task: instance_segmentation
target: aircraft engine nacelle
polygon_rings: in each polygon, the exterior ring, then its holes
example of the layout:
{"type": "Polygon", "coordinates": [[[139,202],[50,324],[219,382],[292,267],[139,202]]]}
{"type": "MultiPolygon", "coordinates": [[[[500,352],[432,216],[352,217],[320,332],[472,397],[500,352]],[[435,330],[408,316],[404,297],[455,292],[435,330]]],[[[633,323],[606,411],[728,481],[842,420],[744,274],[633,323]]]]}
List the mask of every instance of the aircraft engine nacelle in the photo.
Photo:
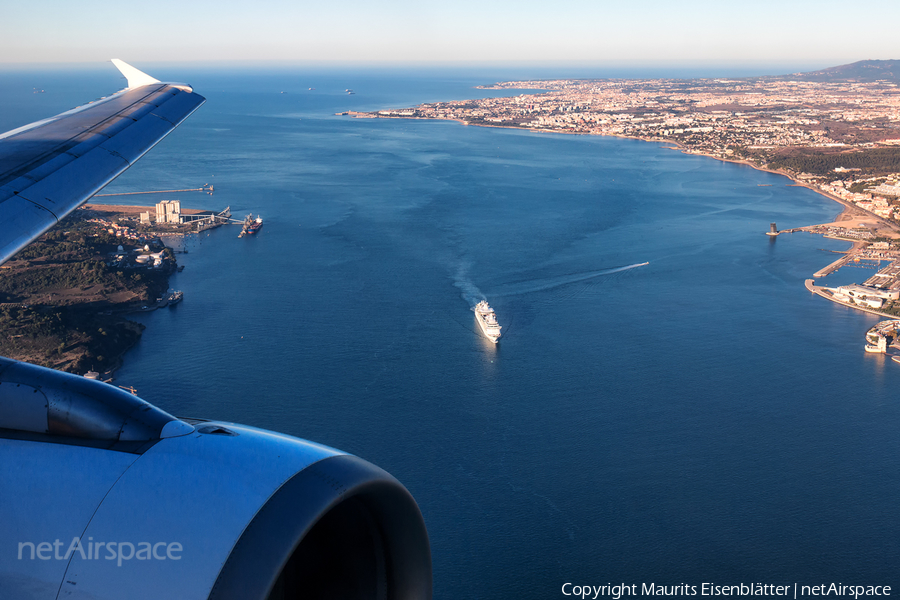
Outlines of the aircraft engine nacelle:
{"type": "Polygon", "coordinates": [[[293,437],[236,424],[174,417],[135,396],[107,384],[0,357],[0,591],[8,598],[55,598],[104,600],[178,598],[240,599],[343,598],[402,599],[431,598],[431,563],[428,537],[420,511],[410,493],[391,475],[358,457],[293,437]]]}

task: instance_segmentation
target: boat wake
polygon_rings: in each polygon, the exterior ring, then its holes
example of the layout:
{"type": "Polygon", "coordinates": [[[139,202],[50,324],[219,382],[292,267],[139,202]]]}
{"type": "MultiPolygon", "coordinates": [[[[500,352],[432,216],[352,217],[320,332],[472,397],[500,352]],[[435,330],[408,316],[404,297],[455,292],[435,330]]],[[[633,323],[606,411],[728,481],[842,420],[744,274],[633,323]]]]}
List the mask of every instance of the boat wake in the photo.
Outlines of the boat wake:
{"type": "MultiPolygon", "coordinates": [[[[648,262],[634,264],[599,270],[541,279],[534,279],[504,284],[490,290],[491,297],[500,297],[511,296],[543,291],[575,283],[582,282],[648,265],[648,262]]],[[[453,281],[453,285],[459,289],[462,297],[470,307],[474,307],[481,301],[486,300],[486,296],[472,281],[468,274],[468,264],[462,263],[457,266],[453,281]]]]}
{"type": "Polygon", "coordinates": [[[453,285],[460,289],[462,298],[467,302],[469,306],[473,308],[481,301],[487,299],[481,291],[472,281],[468,275],[468,264],[460,262],[454,275],[454,280],[453,285]]]}
{"type": "Polygon", "coordinates": [[[543,291],[559,287],[625,271],[648,265],[648,261],[629,265],[556,277],[518,282],[501,285],[491,291],[491,297],[511,296],[543,291]]]}

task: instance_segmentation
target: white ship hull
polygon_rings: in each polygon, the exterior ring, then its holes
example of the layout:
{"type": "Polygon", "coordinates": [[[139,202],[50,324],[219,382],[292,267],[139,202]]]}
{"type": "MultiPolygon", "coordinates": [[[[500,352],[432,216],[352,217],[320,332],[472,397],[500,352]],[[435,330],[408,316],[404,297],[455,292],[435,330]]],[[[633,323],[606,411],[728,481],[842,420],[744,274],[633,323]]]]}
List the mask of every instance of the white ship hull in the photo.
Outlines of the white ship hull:
{"type": "Polygon", "coordinates": [[[499,340],[501,327],[497,322],[496,317],[494,312],[485,301],[481,301],[474,309],[476,319],[484,335],[491,341],[496,344],[499,340]]]}

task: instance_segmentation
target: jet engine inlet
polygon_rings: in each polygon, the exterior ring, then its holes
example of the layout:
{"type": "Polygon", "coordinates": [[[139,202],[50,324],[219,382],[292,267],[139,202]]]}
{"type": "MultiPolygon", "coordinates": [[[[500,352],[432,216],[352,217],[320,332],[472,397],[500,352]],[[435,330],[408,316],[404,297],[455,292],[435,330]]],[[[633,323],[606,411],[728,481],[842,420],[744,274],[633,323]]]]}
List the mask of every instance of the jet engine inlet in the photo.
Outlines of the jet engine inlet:
{"type": "Polygon", "coordinates": [[[371,599],[375,600],[430,599],[432,591],[430,548],[424,522],[414,499],[398,481],[381,469],[357,457],[342,454],[321,460],[296,474],[273,495],[248,525],[222,569],[210,595],[210,600],[241,599],[273,600],[314,599],[371,599]]]}

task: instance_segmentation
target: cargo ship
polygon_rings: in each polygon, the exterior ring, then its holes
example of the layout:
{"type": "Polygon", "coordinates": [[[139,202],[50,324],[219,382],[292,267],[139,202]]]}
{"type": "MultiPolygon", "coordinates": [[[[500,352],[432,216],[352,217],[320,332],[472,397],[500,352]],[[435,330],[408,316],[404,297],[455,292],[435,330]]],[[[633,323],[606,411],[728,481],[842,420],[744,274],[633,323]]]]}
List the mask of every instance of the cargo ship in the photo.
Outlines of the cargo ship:
{"type": "Polygon", "coordinates": [[[261,228],[263,224],[263,220],[259,215],[254,220],[251,213],[244,219],[242,230],[239,237],[246,235],[256,234],[261,228]]]}
{"type": "Polygon", "coordinates": [[[500,336],[500,331],[501,327],[498,323],[494,310],[489,305],[486,301],[482,300],[474,308],[476,319],[486,337],[496,344],[500,336]]]}

